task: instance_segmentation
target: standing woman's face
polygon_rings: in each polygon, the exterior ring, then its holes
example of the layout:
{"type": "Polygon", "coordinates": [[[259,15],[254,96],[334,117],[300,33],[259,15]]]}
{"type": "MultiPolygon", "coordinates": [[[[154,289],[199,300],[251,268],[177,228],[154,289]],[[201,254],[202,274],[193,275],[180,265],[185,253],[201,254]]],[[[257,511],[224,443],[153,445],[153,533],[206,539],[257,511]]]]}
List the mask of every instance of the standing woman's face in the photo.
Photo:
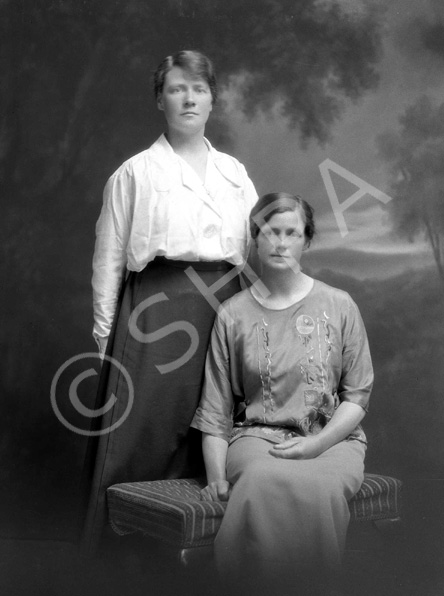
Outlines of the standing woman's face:
{"type": "Polygon", "coordinates": [[[180,67],[174,67],[166,74],[163,89],[157,100],[158,109],[164,112],[168,126],[168,130],[183,134],[192,134],[203,131],[212,108],[212,95],[209,85],[204,79],[191,76],[180,67]]]}

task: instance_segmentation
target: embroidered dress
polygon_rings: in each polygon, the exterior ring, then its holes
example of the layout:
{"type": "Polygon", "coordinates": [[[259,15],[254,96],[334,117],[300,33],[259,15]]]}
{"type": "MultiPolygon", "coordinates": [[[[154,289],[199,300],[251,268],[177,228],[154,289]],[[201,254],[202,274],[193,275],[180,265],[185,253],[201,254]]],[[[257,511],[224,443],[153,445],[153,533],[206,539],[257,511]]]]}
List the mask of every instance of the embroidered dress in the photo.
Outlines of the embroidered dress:
{"type": "Polygon", "coordinates": [[[300,302],[281,310],[270,310],[260,305],[248,290],[239,293],[222,305],[215,323],[207,357],[204,390],[191,426],[229,441],[227,464],[227,479],[233,486],[224,518],[215,543],[216,557],[221,573],[240,580],[247,576],[270,582],[274,576],[289,580],[289,585],[302,575],[306,578],[315,572],[312,565],[315,560],[316,575],[331,573],[340,563],[349,519],[348,500],[358,491],[363,479],[366,438],[360,425],[347,438],[313,459],[297,460],[275,458],[269,452],[271,445],[295,436],[316,435],[330,420],[336,407],[343,401],[352,402],[367,410],[373,379],[373,373],[366,332],[356,304],[347,293],[315,280],[311,291],[300,302]]]}
{"type": "MultiPolygon", "coordinates": [[[[203,394],[192,425],[202,431],[232,441],[242,436],[260,436],[272,442],[280,442],[292,434],[305,436],[318,433],[328,422],[341,401],[350,401],[367,409],[373,378],[373,372],[366,333],[358,308],[348,294],[315,280],[312,290],[303,300],[285,309],[273,310],[265,308],[256,301],[249,290],[245,290],[223,304],[215,323],[207,361],[203,394]]],[[[366,442],[365,434],[360,426],[348,438],[366,442]]]]}

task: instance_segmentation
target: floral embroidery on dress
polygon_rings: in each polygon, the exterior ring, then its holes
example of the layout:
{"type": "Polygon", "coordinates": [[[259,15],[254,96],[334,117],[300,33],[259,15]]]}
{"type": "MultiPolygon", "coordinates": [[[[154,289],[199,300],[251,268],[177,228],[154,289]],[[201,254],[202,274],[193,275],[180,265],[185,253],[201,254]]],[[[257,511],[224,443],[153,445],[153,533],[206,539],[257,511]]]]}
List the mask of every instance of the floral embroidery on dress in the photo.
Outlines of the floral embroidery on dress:
{"type": "Polygon", "coordinates": [[[298,422],[302,431],[307,434],[316,434],[324,427],[331,418],[334,411],[334,399],[328,397],[328,364],[330,359],[332,348],[331,333],[329,323],[330,316],[324,311],[322,317],[318,316],[314,319],[308,315],[300,315],[296,321],[296,327],[300,341],[305,346],[305,358],[299,363],[302,379],[311,388],[304,390],[304,398],[306,407],[310,409],[309,414],[298,422]]]}
{"type": "Polygon", "coordinates": [[[312,339],[311,335],[315,328],[315,322],[310,316],[306,315],[301,315],[297,317],[296,324],[296,328],[298,332],[298,336],[303,345],[307,347],[312,339]]]}
{"type": "MultiPolygon", "coordinates": [[[[325,370],[328,371],[328,363],[330,356],[330,355],[332,348],[332,344],[330,338],[330,328],[327,322],[327,321],[330,317],[324,312],[324,317],[321,321],[323,325],[324,331],[325,334],[324,339],[326,346],[325,370]]],[[[328,372],[327,375],[328,377],[328,372]]]]}
{"type": "Polygon", "coordinates": [[[326,393],[314,389],[304,390],[304,395],[305,405],[311,409],[308,415],[298,422],[302,430],[307,434],[317,434],[328,422],[332,416],[331,409],[333,402],[326,393]]]}
{"type": "MultiPolygon", "coordinates": [[[[311,384],[316,381],[316,375],[314,371],[310,369],[310,365],[307,366],[301,363],[300,366],[301,374],[307,384],[311,384]]],[[[309,363],[313,362],[314,361],[309,359],[309,363]]]]}
{"type": "Polygon", "coordinates": [[[296,327],[298,331],[302,335],[308,335],[313,332],[315,328],[315,323],[311,316],[305,315],[299,315],[296,321],[296,327]]]}
{"type": "Polygon", "coordinates": [[[306,356],[303,362],[300,363],[300,368],[301,374],[307,384],[312,385],[318,382],[322,391],[325,391],[328,384],[328,365],[331,353],[332,347],[330,328],[328,321],[330,318],[324,310],[323,317],[316,317],[316,322],[311,316],[303,314],[297,317],[296,324],[299,339],[306,349],[306,356]],[[316,366],[316,354],[317,352],[318,364],[316,366]]]}
{"type": "Polygon", "coordinates": [[[260,424],[253,424],[255,425],[233,426],[232,433],[230,439],[230,444],[240,437],[257,437],[265,439],[272,443],[280,443],[295,437],[301,436],[301,432],[297,429],[292,429],[282,426],[272,426],[260,424]]]}
{"type": "Polygon", "coordinates": [[[262,392],[264,416],[264,422],[266,418],[267,402],[268,401],[271,409],[273,412],[274,406],[274,399],[272,393],[272,381],[271,377],[272,363],[272,356],[269,344],[269,334],[267,329],[268,324],[263,317],[260,325],[256,325],[258,346],[258,362],[259,374],[262,386],[262,392]],[[261,362],[261,358],[262,354],[266,362],[265,371],[262,370],[261,362]]]}

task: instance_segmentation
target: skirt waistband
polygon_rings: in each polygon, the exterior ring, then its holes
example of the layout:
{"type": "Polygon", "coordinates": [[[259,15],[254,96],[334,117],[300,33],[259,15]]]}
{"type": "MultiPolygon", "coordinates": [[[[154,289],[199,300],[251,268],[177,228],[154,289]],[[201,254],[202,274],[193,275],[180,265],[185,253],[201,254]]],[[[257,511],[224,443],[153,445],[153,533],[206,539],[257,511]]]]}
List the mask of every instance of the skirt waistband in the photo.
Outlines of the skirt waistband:
{"type": "Polygon", "coordinates": [[[217,271],[218,270],[230,270],[236,266],[226,261],[191,261],[175,260],[166,258],[166,257],[159,256],[154,258],[153,264],[156,264],[184,269],[191,267],[197,270],[217,271]]]}

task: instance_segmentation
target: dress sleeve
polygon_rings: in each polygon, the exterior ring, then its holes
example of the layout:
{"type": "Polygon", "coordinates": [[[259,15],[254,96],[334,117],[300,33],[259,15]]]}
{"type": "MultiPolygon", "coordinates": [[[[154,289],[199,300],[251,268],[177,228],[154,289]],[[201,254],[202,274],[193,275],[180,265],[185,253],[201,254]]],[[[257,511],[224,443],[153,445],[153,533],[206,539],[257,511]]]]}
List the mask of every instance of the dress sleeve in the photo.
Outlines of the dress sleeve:
{"type": "Polygon", "coordinates": [[[343,331],[342,373],[339,385],[338,392],[339,400],[352,402],[357,404],[367,411],[374,378],[372,363],[367,335],[363,321],[358,308],[350,296],[349,299],[348,310],[345,318],[343,331]]]}
{"type": "Polygon", "coordinates": [[[241,168],[243,183],[244,192],[247,209],[247,215],[249,216],[250,211],[256,203],[258,199],[258,195],[253,183],[249,177],[245,168],[241,163],[241,168]]]}
{"type": "Polygon", "coordinates": [[[249,216],[251,211],[258,199],[258,195],[253,183],[249,177],[245,168],[242,164],[240,164],[244,194],[245,202],[246,225],[247,245],[245,260],[244,265],[248,265],[249,270],[247,273],[247,277],[250,282],[245,285],[245,278],[241,278],[242,287],[246,287],[257,281],[257,274],[260,270],[259,262],[258,262],[256,250],[251,238],[249,226],[249,216]]]}
{"type": "Polygon", "coordinates": [[[94,322],[93,336],[100,345],[109,336],[127,260],[126,251],[130,229],[132,203],[131,190],[131,178],[127,171],[115,174],[109,179],[104,189],[102,210],[96,225],[96,240],[93,261],[93,274],[92,278],[93,296],[94,322]]]}
{"type": "Polygon", "coordinates": [[[233,425],[233,418],[234,400],[231,382],[230,363],[230,350],[229,345],[230,337],[227,313],[223,305],[219,310],[214,324],[206,359],[205,372],[205,377],[201,399],[193,419],[191,426],[205,433],[222,438],[229,442],[233,425]]]}

